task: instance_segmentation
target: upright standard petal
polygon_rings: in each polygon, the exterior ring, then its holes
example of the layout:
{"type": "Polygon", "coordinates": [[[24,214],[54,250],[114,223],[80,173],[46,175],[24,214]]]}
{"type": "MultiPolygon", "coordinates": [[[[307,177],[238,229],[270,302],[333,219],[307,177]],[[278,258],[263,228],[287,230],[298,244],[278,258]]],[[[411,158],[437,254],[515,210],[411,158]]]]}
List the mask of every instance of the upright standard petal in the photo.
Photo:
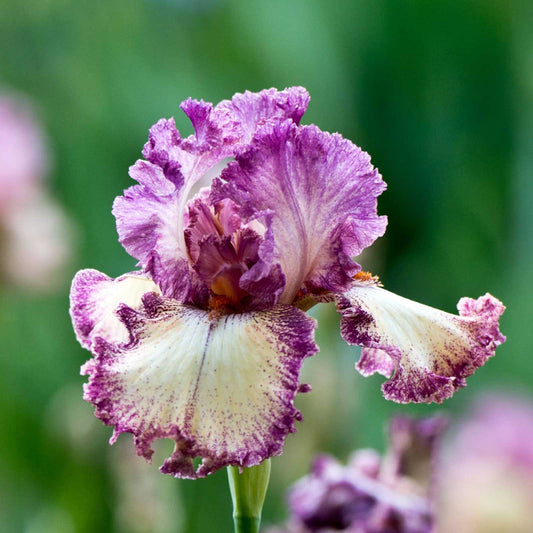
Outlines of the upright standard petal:
{"type": "MultiPolygon", "coordinates": [[[[323,132],[314,126],[296,126],[291,120],[267,125],[259,129],[248,150],[238,156],[222,173],[222,181],[215,182],[213,198],[217,200],[228,197],[241,207],[241,214],[247,220],[258,219],[271,220],[262,248],[272,247],[274,253],[264,254],[280,264],[286,282],[280,302],[291,303],[300,289],[340,291],[345,290],[351,282],[351,277],[361,268],[349,258],[358,254],[385,232],[386,218],[377,216],[377,198],[386,186],[377,170],[371,165],[369,156],[354,144],[338,135],[323,132]]],[[[266,267],[260,262],[250,272],[266,267]]]]}
{"type": "Polygon", "coordinates": [[[90,349],[95,338],[99,337],[111,344],[127,343],[129,339],[129,332],[116,313],[120,305],[126,305],[134,309],[141,307],[141,299],[144,294],[152,292],[160,295],[160,290],[153,281],[136,273],[126,274],[114,279],[94,269],[86,269],[78,272],[73,280],[70,295],[70,313],[77,339],[83,347],[90,349]]]}
{"type": "Polygon", "coordinates": [[[288,119],[298,125],[307,108],[310,98],[306,88],[296,86],[279,91],[274,88],[266,89],[256,93],[248,91],[242,93],[236,93],[231,100],[224,100],[215,107],[213,115],[224,131],[225,137],[232,138],[238,146],[247,145],[252,139],[258,127],[271,120],[284,120],[288,119]]]}
{"type": "Polygon", "coordinates": [[[176,443],[174,451],[161,468],[162,472],[185,478],[203,477],[222,466],[235,465],[246,467],[257,465],[268,457],[280,454],[286,434],[294,431],[294,421],[302,418],[292,402],[298,390],[298,376],[303,359],[315,353],[317,348],[313,340],[315,321],[293,307],[279,306],[269,311],[239,314],[216,317],[196,308],[181,305],[150,293],[143,298],[143,309],[136,311],[124,305],[118,313],[131,336],[131,342],[117,347],[99,338],[93,347],[95,357],[85,365],[84,372],[91,376],[85,390],[85,398],[96,406],[96,415],[109,425],[115,425],[113,440],[123,431],[134,434],[137,453],[149,460],[152,454],[151,443],[158,438],[172,438],[176,443]],[[195,469],[194,458],[201,458],[203,462],[195,469]]]}
{"type": "Polygon", "coordinates": [[[146,161],[140,160],[130,168],[130,176],[140,184],[125,190],[124,196],[117,197],[113,206],[113,213],[116,218],[120,242],[129,254],[138,259],[140,265],[160,286],[165,295],[183,301],[190,301],[195,282],[190,276],[184,232],[186,221],[186,205],[194,185],[217,165],[223,162],[247,145],[259,125],[271,120],[293,119],[297,123],[305,111],[309,97],[305,89],[297,87],[280,91],[271,89],[255,93],[236,94],[231,101],[224,101],[215,107],[207,102],[188,99],[181,103],[181,108],[191,121],[195,132],[184,140],[176,128],[174,119],[160,119],[150,130],[149,139],[142,151],[146,161]]]}
{"type": "Polygon", "coordinates": [[[112,211],[116,219],[119,240],[129,254],[138,260],[140,265],[158,284],[165,295],[174,297],[181,301],[186,300],[191,291],[191,279],[186,247],[182,244],[184,223],[183,188],[183,182],[170,180],[165,175],[161,167],[146,161],[139,160],[130,170],[130,176],[140,183],[124,191],[124,195],[115,198],[112,211]]]}
{"type": "Polygon", "coordinates": [[[358,284],[338,299],[338,308],[341,315],[341,334],[348,343],[363,346],[361,359],[356,367],[364,376],[377,372],[393,378],[381,385],[385,398],[401,403],[418,402],[440,402],[452,396],[457,389],[466,385],[465,378],[471,375],[493,355],[497,346],[506,340],[499,330],[498,320],[505,308],[500,301],[488,294],[477,299],[463,298],[458,303],[459,317],[403,298],[376,286],[358,284]]]}

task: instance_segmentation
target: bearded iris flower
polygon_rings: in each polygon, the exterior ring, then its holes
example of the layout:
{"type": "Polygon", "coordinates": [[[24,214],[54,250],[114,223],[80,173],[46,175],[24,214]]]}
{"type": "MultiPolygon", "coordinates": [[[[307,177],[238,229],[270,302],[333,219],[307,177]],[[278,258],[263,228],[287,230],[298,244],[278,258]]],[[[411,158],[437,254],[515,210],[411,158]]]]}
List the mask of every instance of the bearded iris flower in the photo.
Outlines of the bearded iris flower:
{"type": "Polygon", "coordinates": [[[284,441],[302,415],[293,404],[296,393],[310,390],[298,380],[303,360],[319,351],[314,341],[315,320],[303,312],[316,303],[335,301],[341,316],[341,334],[348,343],[364,346],[357,369],[365,375],[378,372],[391,378],[383,386],[385,397],[398,402],[439,402],[451,396],[479,366],[484,364],[504,338],[497,327],[504,306],[488,294],[476,300],[462,298],[457,317],[390,294],[352,259],[385,233],[386,217],[377,215],[377,198],[387,187],[365,152],[338,134],[325,133],[313,125],[299,125],[310,98],[304,88],[296,88],[243,93],[216,105],[189,99],[180,104],[195,129],[191,136],[182,138],[173,121],[162,119],[152,127],[141,159],[129,169],[136,183],[115,200],[113,209],[120,241],[141,269],[113,279],[95,270],[81,270],[74,279],[71,294],[71,314],[78,341],[94,355],[81,370],[90,377],[83,396],[96,407],[96,416],[114,427],[112,442],[123,432],[133,433],[137,453],[150,460],[153,440],[169,437],[176,444],[160,471],[184,478],[203,477],[224,466],[250,467],[281,453],[284,441]],[[215,172],[211,185],[193,194],[193,186],[215,172]]]}

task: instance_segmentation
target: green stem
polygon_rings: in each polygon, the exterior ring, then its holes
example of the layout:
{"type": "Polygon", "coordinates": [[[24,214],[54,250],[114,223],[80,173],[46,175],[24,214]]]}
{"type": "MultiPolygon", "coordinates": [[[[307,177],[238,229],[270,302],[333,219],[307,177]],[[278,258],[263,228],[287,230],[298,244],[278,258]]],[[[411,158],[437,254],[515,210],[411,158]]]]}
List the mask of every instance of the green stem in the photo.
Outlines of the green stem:
{"type": "Polygon", "coordinates": [[[260,524],[260,518],[247,517],[234,515],[233,519],[234,521],[234,528],[235,533],[258,533],[260,524]]]}
{"type": "Polygon", "coordinates": [[[228,466],[228,477],[233,505],[233,516],[235,529],[235,533],[258,533],[261,519],[261,513],[270,477],[270,458],[259,465],[254,467],[242,469],[242,473],[239,473],[239,467],[228,466]]]}

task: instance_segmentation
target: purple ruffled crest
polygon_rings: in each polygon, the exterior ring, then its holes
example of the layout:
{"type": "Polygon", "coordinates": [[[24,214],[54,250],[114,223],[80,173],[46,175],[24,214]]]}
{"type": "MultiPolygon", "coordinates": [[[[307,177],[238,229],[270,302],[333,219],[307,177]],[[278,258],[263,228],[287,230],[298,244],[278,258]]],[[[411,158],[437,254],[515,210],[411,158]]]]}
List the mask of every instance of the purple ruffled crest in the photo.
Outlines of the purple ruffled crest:
{"type": "Polygon", "coordinates": [[[263,90],[257,93],[247,91],[235,94],[231,100],[224,100],[217,105],[214,112],[227,137],[231,139],[241,148],[250,143],[258,128],[268,122],[288,119],[298,125],[307,108],[310,98],[307,90],[302,87],[293,87],[280,91],[273,88],[263,90]]]}
{"type": "Polygon", "coordinates": [[[271,308],[275,302],[273,295],[277,286],[276,269],[264,281],[265,289],[258,290],[247,278],[247,274],[259,260],[259,251],[265,231],[264,226],[257,221],[244,225],[236,205],[228,198],[211,205],[206,191],[203,191],[188,204],[188,223],[185,235],[189,256],[194,270],[207,286],[212,297],[218,301],[210,300],[213,305],[228,304],[232,310],[271,308]],[[269,288],[274,289],[265,294],[265,290],[269,288]]]}

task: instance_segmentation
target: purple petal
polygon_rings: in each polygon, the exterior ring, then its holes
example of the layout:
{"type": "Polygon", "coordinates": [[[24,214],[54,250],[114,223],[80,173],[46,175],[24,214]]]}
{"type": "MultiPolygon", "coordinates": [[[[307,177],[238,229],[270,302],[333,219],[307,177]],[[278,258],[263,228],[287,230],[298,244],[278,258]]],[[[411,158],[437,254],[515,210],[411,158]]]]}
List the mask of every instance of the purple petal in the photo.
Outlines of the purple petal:
{"type": "MultiPolygon", "coordinates": [[[[272,220],[263,245],[271,248],[265,255],[265,261],[278,262],[287,281],[280,301],[291,304],[300,289],[340,291],[346,289],[351,282],[351,277],[361,268],[349,258],[358,254],[385,232],[386,218],[377,216],[377,197],[386,187],[377,170],[371,165],[369,155],[340,135],[324,133],[314,126],[298,127],[291,121],[267,125],[257,133],[249,150],[239,155],[221,174],[226,183],[219,181],[213,185],[215,199],[230,198],[242,208],[242,216],[247,220],[259,218],[272,220]]],[[[256,270],[264,267],[258,263],[256,270]]]]}
{"type": "Polygon", "coordinates": [[[390,378],[394,371],[395,365],[393,360],[386,351],[375,348],[363,348],[361,352],[361,356],[356,365],[357,370],[365,377],[367,377],[376,373],[384,376],[390,378]]]}
{"type": "Polygon", "coordinates": [[[498,321],[505,308],[497,299],[488,294],[477,299],[462,298],[458,305],[460,317],[405,299],[376,286],[359,286],[354,287],[338,299],[338,308],[341,315],[341,334],[348,343],[364,346],[361,360],[357,366],[365,376],[374,371],[390,376],[390,364],[384,360],[384,352],[390,357],[395,369],[393,377],[382,386],[384,396],[399,403],[418,402],[441,402],[454,394],[457,389],[466,385],[465,378],[471,375],[493,355],[497,346],[506,339],[498,330],[498,321]]]}
{"type": "Polygon", "coordinates": [[[388,531],[391,524],[398,524],[398,530],[421,533],[431,531],[431,517],[427,498],[420,493],[415,486],[408,483],[402,485],[399,480],[381,479],[381,475],[376,477],[370,476],[353,461],[347,466],[343,466],[331,457],[322,455],[315,460],[311,474],[298,481],[291,489],[289,496],[289,504],[295,520],[310,531],[325,531],[336,530],[377,532],[388,531]]]}
{"type": "Polygon", "coordinates": [[[159,288],[150,280],[136,273],[126,274],[115,279],[95,270],[87,269],[78,272],[73,279],[70,296],[70,313],[77,339],[83,347],[90,349],[96,336],[101,337],[111,344],[126,343],[129,339],[129,332],[116,313],[117,309],[122,305],[127,305],[134,309],[141,306],[141,299],[144,294],[152,292],[160,293],[159,288]]]}
{"type": "Polygon", "coordinates": [[[144,308],[138,312],[124,305],[118,314],[131,335],[131,343],[116,347],[98,338],[93,348],[96,357],[85,365],[84,372],[91,376],[85,390],[85,398],[96,406],[96,415],[109,425],[116,426],[112,442],[121,432],[133,433],[138,454],[149,460],[152,454],[151,443],[159,438],[172,438],[176,444],[174,451],[161,468],[162,472],[189,478],[203,477],[221,467],[231,465],[246,467],[257,465],[269,456],[280,455],[286,434],[295,431],[294,422],[302,418],[293,401],[298,389],[298,376],[303,359],[315,353],[317,348],[313,340],[315,321],[297,309],[287,306],[279,306],[269,311],[215,317],[206,312],[153,295],[144,297],[144,308]],[[192,461],[201,457],[202,463],[195,469],[192,461]]]}
{"type": "MultiPolygon", "coordinates": [[[[221,147],[224,143],[221,129],[212,115],[213,105],[202,100],[198,101],[190,98],[180,103],[180,108],[189,118],[193,126],[195,133],[184,142],[181,146],[188,146],[193,150],[201,152],[211,148],[221,147]]],[[[230,155],[231,151],[226,154],[230,155]]],[[[221,154],[222,158],[225,155],[221,154]]]]}
{"type": "Polygon", "coordinates": [[[161,288],[164,294],[185,301],[191,292],[192,283],[186,249],[180,238],[180,230],[183,234],[183,214],[181,194],[175,183],[166,178],[161,168],[151,163],[140,160],[130,168],[130,176],[140,184],[124,190],[124,196],[117,197],[114,202],[112,212],[116,219],[119,240],[129,254],[138,259],[140,265],[154,280],[161,288]]]}
{"type": "Polygon", "coordinates": [[[224,144],[220,131],[218,137],[215,133],[216,128],[202,125],[201,116],[209,116],[212,105],[201,102],[185,101],[183,106],[193,117],[194,124],[199,128],[198,135],[183,140],[175,127],[174,120],[162,119],[151,128],[149,139],[142,152],[147,161],[140,160],[130,168],[130,176],[140,184],[125,190],[124,195],[116,198],[113,207],[113,213],[116,218],[119,239],[129,254],[139,260],[139,264],[158,284],[165,295],[183,301],[194,300],[194,292],[198,290],[197,283],[190,270],[184,234],[186,220],[185,207],[192,187],[215,165],[221,162],[230,153],[224,144]]]}
{"type": "Polygon", "coordinates": [[[157,282],[165,295],[183,302],[193,300],[196,281],[190,277],[184,233],[186,216],[185,208],[193,186],[210,171],[248,143],[258,126],[268,120],[291,118],[297,122],[305,110],[308,99],[306,91],[300,87],[278,92],[274,89],[253,93],[238,94],[230,101],[221,102],[215,109],[210,103],[189,99],[181,103],[181,108],[192,122],[195,133],[184,140],[175,126],[174,119],[161,119],[150,129],[149,140],[144,147],[143,154],[147,161],[138,161],[130,170],[130,174],[139,184],[126,190],[123,196],[116,198],[113,209],[120,241],[128,252],[139,261],[139,265],[157,282]]]}
{"type": "Polygon", "coordinates": [[[161,168],[166,178],[173,182],[178,189],[184,187],[187,191],[214,165],[230,155],[231,151],[222,137],[222,132],[213,125],[202,125],[201,117],[209,118],[212,106],[207,103],[188,100],[181,105],[193,116],[193,125],[199,129],[198,135],[194,134],[183,140],[175,126],[174,119],[161,119],[150,129],[149,138],[143,149],[143,157],[151,163],[161,168]]]}
{"type": "Polygon", "coordinates": [[[235,94],[232,99],[220,102],[215,108],[214,115],[224,131],[226,137],[234,139],[236,144],[241,147],[249,143],[256,132],[258,127],[270,120],[291,120],[297,125],[307,108],[310,98],[307,90],[302,87],[292,87],[281,91],[273,88],[263,90],[257,93],[247,91],[235,94]]]}

